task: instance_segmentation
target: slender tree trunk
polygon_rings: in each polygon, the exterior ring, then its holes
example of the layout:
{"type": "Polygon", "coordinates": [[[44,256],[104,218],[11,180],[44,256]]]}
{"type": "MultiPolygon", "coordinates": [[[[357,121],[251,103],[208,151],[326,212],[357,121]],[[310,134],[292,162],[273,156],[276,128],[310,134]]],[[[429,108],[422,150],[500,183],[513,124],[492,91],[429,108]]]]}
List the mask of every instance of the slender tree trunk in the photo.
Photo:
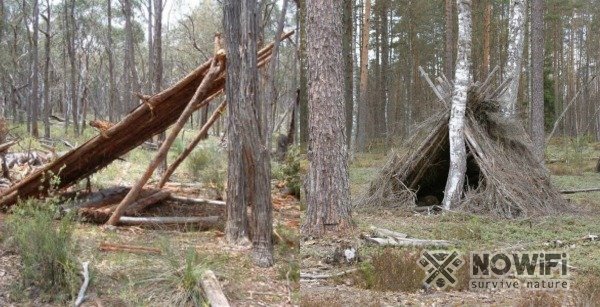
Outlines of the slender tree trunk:
{"type": "MultiPolygon", "coordinates": [[[[149,93],[160,92],[162,88],[163,68],[162,39],[162,24],[163,0],[154,0],[154,22],[152,43],[151,60],[148,67],[152,67],[152,85],[149,93]]],[[[163,173],[167,168],[167,154],[159,165],[159,173],[163,173]]],[[[166,140],[166,132],[159,133],[159,140],[161,144],[166,140]]],[[[207,105],[204,110],[208,109],[207,105]]]]}
{"type": "Polygon", "coordinates": [[[44,19],[46,23],[45,34],[45,42],[44,49],[45,49],[44,76],[44,135],[46,138],[50,138],[50,123],[49,119],[52,112],[52,106],[50,96],[50,72],[51,32],[51,7],[50,0],[46,0],[46,15],[44,19]]]}
{"type": "Polygon", "coordinates": [[[330,232],[337,233],[348,229],[352,226],[350,207],[347,156],[347,148],[345,142],[344,82],[343,76],[342,41],[343,26],[342,21],[342,0],[311,0],[307,6],[307,50],[309,65],[309,131],[310,135],[308,156],[309,166],[305,189],[308,209],[302,227],[302,234],[306,236],[320,236],[330,232]]]}
{"type": "Polygon", "coordinates": [[[388,94],[388,84],[389,62],[389,49],[388,16],[388,8],[389,0],[384,0],[380,3],[381,43],[381,54],[380,77],[381,98],[380,103],[380,108],[377,120],[380,124],[380,129],[378,137],[387,137],[388,130],[388,126],[386,114],[389,99],[388,94]]]}
{"type": "Polygon", "coordinates": [[[37,138],[39,137],[38,124],[38,112],[40,104],[39,99],[40,98],[39,91],[39,56],[38,49],[39,27],[39,0],[33,0],[33,51],[32,49],[33,56],[33,64],[32,62],[33,70],[32,82],[31,99],[31,133],[33,137],[37,138]]]}
{"type": "Polygon", "coordinates": [[[106,51],[108,56],[109,76],[109,98],[108,105],[109,121],[115,123],[118,117],[115,109],[115,105],[119,105],[118,97],[116,94],[116,85],[114,71],[113,43],[112,32],[112,0],[107,0],[107,17],[108,21],[107,30],[107,44],[106,51]]]}
{"type": "Polygon", "coordinates": [[[465,116],[467,99],[467,94],[471,81],[471,28],[472,24],[471,13],[471,0],[457,0],[458,18],[458,48],[450,118],[449,125],[450,157],[450,167],[443,200],[443,208],[449,209],[459,203],[463,192],[467,160],[464,130],[466,118],[465,116]]]}
{"type": "Polygon", "coordinates": [[[357,140],[356,147],[357,151],[362,152],[366,149],[366,141],[368,126],[369,111],[367,103],[368,77],[368,61],[370,22],[371,0],[364,0],[364,7],[363,20],[361,34],[362,37],[360,51],[360,79],[359,100],[357,132],[357,140]]]}
{"type": "Polygon", "coordinates": [[[146,6],[148,15],[147,25],[148,45],[148,75],[146,81],[146,92],[150,95],[156,91],[158,91],[158,89],[153,88],[155,79],[154,78],[155,63],[154,62],[155,51],[153,43],[155,38],[154,33],[153,26],[156,21],[155,17],[153,15],[153,0],[147,0],[146,6]]]}
{"type": "Polygon", "coordinates": [[[454,0],[445,0],[445,50],[444,69],[444,73],[449,80],[452,79],[454,63],[454,45],[455,41],[454,34],[454,0]]]}
{"type": "Polygon", "coordinates": [[[5,19],[5,9],[4,0],[0,0],[0,41],[3,41],[4,37],[5,19]]]}
{"type": "Polygon", "coordinates": [[[139,93],[140,91],[139,81],[135,64],[135,52],[132,21],[133,15],[131,0],[121,0],[123,11],[125,18],[125,63],[124,72],[126,76],[125,92],[124,93],[127,108],[131,109],[136,106],[133,93],[139,93]]]}
{"type": "Polygon", "coordinates": [[[252,216],[249,223],[252,233],[253,258],[255,264],[261,267],[273,266],[272,211],[270,177],[270,151],[264,144],[269,144],[268,127],[265,106],[259,100],[257,57],[258,20],[260,15],[255,0],[225,0],[224,5],[224,26],[228,56],[226,88],[227,99],[230,106],[229,116],[227,210],[226,236],[229,243],[244,244],[248,239],[247,205],[252,208],[252,216]]]}
{"type": "MultiPolygon", "coordinates": [[[[287,10],[288,0],[283,0],[282,10],[277,23],[277,28],[274,40],[274,45],[270,63],[269,62],[268,84],[265,99],[267,106],[264,110],[268,112],[266,116],[268,119],[268,127],[269,135],[273,134],[276,107],[277,101],[276,80],[277,66],[279,59],[279,49],[281,42],[281,37],[285,23],[285,17],[287,10]]],[[[270,144],[266,144],[267,147],[270,147],[270,144]]]]}
{"type": "Polygon", "coordinates": [[[300,15],[300,44],[299,48],[300,66],[299,95],[300,99],[299,126],[299,140],[301,148],[306,149],[306,145],[308,144],[308,78],[307,76],[308,70],[306,48],[306,42],[307,38],[306,35],[307,19],[306,21],[307,0],[298,0],[299,4],[298,11],[300,15]]]}
{"type": "Polygon", "coordinates": [[[351,135],[353,127],[353,88],[353,41],[353,10],[354,0],[344,0],[343,3],[344,6],[343,11],[344,35],[342,50],[344,58],[344,97],[346,112],[345,118],[346,134],[347,138],[346,143],[348,148],[350,148],[351,142],[351,135]]]}
{"type": "Polygon", "coordinates": [[[65,9],[67,16],[65,16],[67,21],[66,33],[67,45],[67,50],[69,59],[70,75],[70,92],[71,112],[73,123],[73,130],[75,135],[79,136],[78,111],[77,82],[77,70],[75,50],[75,41],[76,29],[74,13],[75,0],[71,0],[65,9]]]}
{"type": "Polygon", "coordinates": [[[526,10],[526,0],[511,0],[510,9],[510,13],[507,56],[507,61],[505,67],[505,71],[504,80],[510,79],[510,82],[506,90],[500,99],[502,104],[502,111],[505,117],[515,117],[517,112],[516,107],[520,81],[524,45],[526,10]]]}
{"type": "Polygon", "coordinates": [[[531,37],[532,85],[531,125],[531,136],[535,153],[539,160],[543,163],[544,159],[544,146],[545,142],[544,119],[544,29],[544,0],[532,0],[531,15],[532,28],[531,37]]]}
{"type": "Polygon", "coordinates": [[[482,72],[482,78],[486,78],[489,73],[490,69],[490,50],[491,48],[490,43],[490,39],[491,23],[493,7],[491,0],[485,0],[484,14],[483,19],[483,49],[482,72]]]}

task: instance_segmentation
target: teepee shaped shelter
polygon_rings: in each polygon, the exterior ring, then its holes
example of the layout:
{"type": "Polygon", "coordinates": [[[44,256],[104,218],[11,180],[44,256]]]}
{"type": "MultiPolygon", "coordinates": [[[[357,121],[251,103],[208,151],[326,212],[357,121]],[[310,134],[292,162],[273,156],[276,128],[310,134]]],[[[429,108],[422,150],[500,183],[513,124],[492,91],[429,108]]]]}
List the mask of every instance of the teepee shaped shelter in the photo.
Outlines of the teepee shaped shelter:
{"type": "MultiPolygon", "coordinates": [[[[573,210],[551,183],[548,171],[533,154],[529,137],[518,120],[509,120],[501,116],[498,99],[507,82],[494,89],[489,85],[493,72],[483,84],[474,84],[469,91],[465,127],[465,135],[467,147],[467,168],[465,184],[465,192],[459,207],[451,209],[509,218],[540,215],[569,211],[573,210]]],[[[443,199],[450,162],[449,139],[448,134],[449,108],[445,108],[421,125],[407,144],[409,150],[403,154],[394,152],[379,174],[371,183],[366,193],[358,202],[357,206],[404,206],[411,207],[437,204],[443,199]]],[[[448,82],[438,78],[439,85],[435,85],[426,77],[438,97],[448,105],[452,86],[448,82]]]]}

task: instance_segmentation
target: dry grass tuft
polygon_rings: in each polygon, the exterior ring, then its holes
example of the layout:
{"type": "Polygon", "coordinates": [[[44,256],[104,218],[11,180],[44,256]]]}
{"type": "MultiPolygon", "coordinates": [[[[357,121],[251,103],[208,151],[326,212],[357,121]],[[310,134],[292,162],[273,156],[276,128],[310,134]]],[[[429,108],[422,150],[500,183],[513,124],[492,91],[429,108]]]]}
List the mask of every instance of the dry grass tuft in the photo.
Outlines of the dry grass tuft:
{"type": "Polygon", "coordinates": [[[392,248],[386,248],[379,253],[374,255],[372,259],[373,281],[373,289],[381,291],[395,291],[414,292],[421,289],[423,280],[425,276],[423,270],[418,266],[417,262],[421,253],[417,250],[399,250],[392,248]]]}

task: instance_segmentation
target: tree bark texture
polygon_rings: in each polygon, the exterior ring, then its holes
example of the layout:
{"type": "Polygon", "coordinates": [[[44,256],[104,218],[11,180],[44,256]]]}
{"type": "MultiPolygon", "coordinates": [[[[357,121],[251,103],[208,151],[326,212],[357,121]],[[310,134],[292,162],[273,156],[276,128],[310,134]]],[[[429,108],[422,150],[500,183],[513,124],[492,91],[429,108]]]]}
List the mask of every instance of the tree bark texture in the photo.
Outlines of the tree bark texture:
{"type": "Polygon", "coordinates": [[[445,0],[445,50],[444,69],[444,73],[448,79],[452,79],[454,64],[454,46],[455,42],[454,33],[454,0],[445,0]]]}
{"type": "Polygon", "coordinates": [[[306,182],[306,200],[308,207],[302,229],[303,236],[320,236],[328,232],[340,232],[351,227],[351,219],[348,178],[347,149],[345,142],[344,87],[342,49],[342,0],[310,0],[307,6],[307,48],[309,72],[309,148],[308,153],[309,169],[306,182]]]}
{"type": "Polygon", "coordinates": [[[516,114],[516,105],[518,96],[520,79],[521,73],[524,44],[525,29],[526,9],[526,0],[511,0],[510,5],[510,14],[508,34],[508,41],[507,58],[504,71],[504,80],[510,79],[509,85],[500,99],[502,104],[502,112],[505,117],[515,118],[516,114]]]}
{"type": "Polygon", "coordinates": [[[39,137],[38,122],[38,113],[40,104],[39,85],[39,54],[38,49],[39,27],[39,0],[33,0],[33,46],[32,50],[33,64],[32,62],[33,68],[32,84],[31,93],[31,133],[34,138],[39,137]]]}
{"type": "Polygon", "coordinates": [[[531,137],[533,144],[534,153],[543,164],[544,158],[545,132],[544,127],[544,36],[544,0],[532,0],[531,15],[531,42],[532,80],[531,115],[530,119],[531,131],[531,137]]]}
{"type": "Polygon", "coordinates": [[[353,125],[353,64],[354,66],[353,57],[353,10],[354,0],[344,0],[343,3],[344,7],[343,10],[344,36],[342,49],[344,60],[344,99],[346,111],[345,120],[347,140],[346,141],[347,147],[350,148],[351,136],[353,125]]]}
{"type": "Polygon", "coordinates": [[[458,47],[451,110],[449,125],[450,157],[450,165],[443,202],[443,207],[449,210],[451,206],[458,204],[462,195],[466,169],[466,161],[467,157],[464,132],[466,107],[468,90],[471,80],[471,29],[472,24],[471,13],[471,0],[457,0],[458,18],[458,47]]]}
{"type": "Polygon", "coordinates": [[[368,61],[370,22],[371,0],[364,0],[364,6],[363,21],[361,33],[360,62],[360,79],[358,116],[356,148],[360,153],[366,149],[366,142],[370,111],[367,104],[368,80],[368,61]]]}
{"type": "Polygon", "coordinates": [[[258,37],[258,24],[259,16],[256,1],[250,0],[229,0],[224,2],[224,27],[227,45],[228,63],[226,89],[227,99],[229,103],[228,132],[228,171],[226,236],[228,241],[235,244],[246,244],[250,226],[254,262],[258,267],[273,266],[272,215],[270,180],[270,157],[269,148],[264,144],[269,144],[268,128],[265,105],[259,101],[257,58],[256,53],[258,37]],[[252,215],[249,220],[246,215],[248,205],[252,210],[252,215]]]}

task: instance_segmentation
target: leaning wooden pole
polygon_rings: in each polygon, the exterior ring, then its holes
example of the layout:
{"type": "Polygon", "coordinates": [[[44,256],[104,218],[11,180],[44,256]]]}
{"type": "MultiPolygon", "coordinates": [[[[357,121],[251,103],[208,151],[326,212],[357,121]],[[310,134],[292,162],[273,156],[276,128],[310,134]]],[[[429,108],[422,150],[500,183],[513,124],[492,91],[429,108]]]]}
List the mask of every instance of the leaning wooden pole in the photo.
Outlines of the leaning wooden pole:
{"type": "Polygon", "coordinates": [[[225,99],[214,112],[192,141],[188,145],[185,149],[167,169],[162,176],[158,184],[158,188],[162,188],[166,183],[170,177],[177,168],[193,150],[198,144],[202,140],[202,136],[206,134],[211,126],[212,126],[221,115],[225,109],[227,104],[225,99]]]}
{"type": "Polygon", "coordinates": [[[207,96],[208,89],[214,80],[224,69],[224,55],[214,57],[210,67],[206,75],[195,93],[166,139],[162,144],[156,155],[140,179],[131,189],[115,210],[106,224],[116,226],[119,222],[119,220],[129,205],[135,201],[143,187],[147,182],[166,155],[168,151],[178,134],[183,128],[185,124],[195,109],[196,105],[202,102],[201,98],[207,96]]]}

